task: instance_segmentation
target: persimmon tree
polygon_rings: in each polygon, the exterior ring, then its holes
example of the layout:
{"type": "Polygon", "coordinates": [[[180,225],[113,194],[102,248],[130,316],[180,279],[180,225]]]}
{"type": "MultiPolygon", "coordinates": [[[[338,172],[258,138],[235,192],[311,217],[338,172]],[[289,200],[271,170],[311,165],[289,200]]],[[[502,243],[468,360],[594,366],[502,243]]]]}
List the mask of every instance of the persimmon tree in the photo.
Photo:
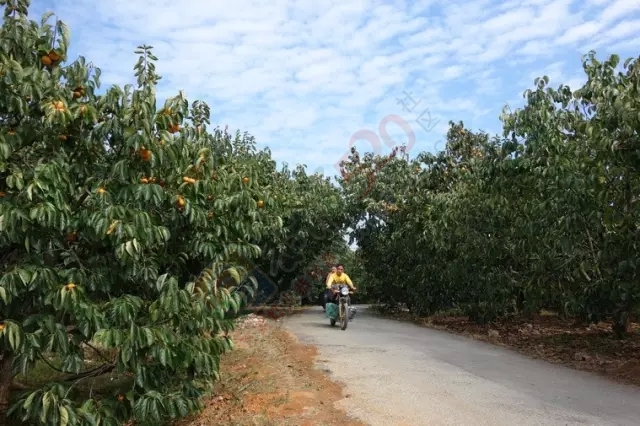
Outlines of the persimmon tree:
{"type": "Polygon", "coordinates": [[[233,346],[227,334],[233,323],[225,316],[238,310],[256,284],[234,260],[234,256],[258,257],[260,243],[283,228],[276,201],[262,179],[266,156],[242,151],[244,137],[218,129],[208,130],[210,109],[203,101],[190,103],[181,94],[157,106],[155,58],[149,46],[140,46],[135,71],[136,83],[122,87],[115,86],[98,95],[100,70],[87,64],[83,57],[68,62],[69,30],[49,13],[40,24],[27,20],[28,0],[2,0],[4,21],[0,35],[0,387],[0,408],[4,417],[11,401],[10,417],[23,424],[61,425],[72,424],[120,424],[132,418],[137,424],[156,424],[194,412],[219,374],[219,357],[233,346]],[[49,382],[10,393],[15,375],[28,376],[32,369],[42,363],[60,374],[49,382]],[[86,383],[104,374],[117,374],[121,379],[114,388],[101,392],[86,392],[86,383]]]}
{"type": "MultiPolygon", "coordinates": [[[[592,51],[585,57],[583,64],[587,81],[583,87],[573,92],[565,85],[555,90],[547,87],[548,79],[539,80],[537,90],[527,92],[528,105],[507,119],[505,129],[514,141],[519,137],[531,140],[530,147],[557,178],[555,185],[538,186],[545,200],[543,207],[555,213],[556,226],[542,232],[551,240],[562,245],[563,263],[570,285],[561,287],[567,296],[564,308],[595,321],[613,317],[615,331],[619,334],[626,333],[630,315],[640,307],[640,287],[638,279],[638,256],[640,210],[637,195],[640,190],[640,157],[638,151],[640,144],[640,101],[638,97],[640,70],[638,59],[629,58],[620,69],[620,59],[616,54],[601,63],[592,51]],[[541,144],[541,136],[545,136],[549,142],[541,144]]],[[[549,180],[542,175],[542,182],[549,180]]]]}
{"type": "Polygon", "coordinates": [[[263,255],[259,263],[260,268],[268,273],[280,291],[292,290],[292,283],[300,276],[307,275],[322,254],[329,252],[344,241],[342,235],[347,220],[339,189],[332,184],[328,178],[318,174],[308,175],[304,166],[299,165],[292,171],[286,166],[277,173],[273,189],[281,204],[285,233],[279,238],[273,238],[265,242],[262,248],[263,255]]]}
{"type": "MultiPolygon", "coordinates": [[[[271,226],[263,231],[267,238],[249,240],[260,246],[260,257],[254,258],[241,255],[234,256],[234,260],[249,270],[259,283],[257,303],[268,303],[277,301],[277,292],[295,291],[301,296],[306,296],[306,290],[293,288],[297,279],[306,279],[319,280],[318,265],[321,256],[344,243],[344,228],[347,221],[340,191],[329,179],[319,174],[308,175],[305,165],[297,165],[293,170],[286,164],[279,170],[268,149],[257,150],[254,139],[246,134],[242,136],[238,134],[233,142],[236,161],[256,163],[261,173],[255,177],[263,195],[256,194],[255,199],[259,207],[267,210],[266,214],[274,218],[271,212],[277,210],[279,219],[270,221],[271,226]],[[268,208],[260,197],[268,197],[278,208],[268,208]]],[[[325,266],[322,270],[326,272],[329,268],[325,266]]]]}

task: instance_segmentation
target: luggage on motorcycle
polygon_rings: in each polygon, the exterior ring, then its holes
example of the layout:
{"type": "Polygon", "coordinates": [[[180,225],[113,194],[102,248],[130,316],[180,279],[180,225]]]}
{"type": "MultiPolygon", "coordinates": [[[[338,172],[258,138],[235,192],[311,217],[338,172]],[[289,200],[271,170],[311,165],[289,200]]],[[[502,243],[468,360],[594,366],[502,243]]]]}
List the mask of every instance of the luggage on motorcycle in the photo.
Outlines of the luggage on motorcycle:
{"type": "Polygon", "coordinates": [[[339,309],[338,305],[330,302],[326,304],[326,309],[325,313],[326,317],[330,319],[338,317],[339,313],[338,309],[339,309]]]}
{"type": "Polygon", "coordinates": [[[352,320],[355,316],[357,312],[357,311],[356,307],[352,306],[350,306],[349,309],[349,315],[348,313],[349,320],[352,320]]]}

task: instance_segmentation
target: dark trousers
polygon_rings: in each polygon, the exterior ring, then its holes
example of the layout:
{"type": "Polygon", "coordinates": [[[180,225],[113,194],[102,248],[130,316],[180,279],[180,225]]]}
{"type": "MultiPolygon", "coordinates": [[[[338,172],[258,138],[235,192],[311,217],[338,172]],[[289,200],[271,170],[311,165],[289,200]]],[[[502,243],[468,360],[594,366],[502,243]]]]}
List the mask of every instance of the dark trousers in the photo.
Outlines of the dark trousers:
{"type": "Polygon", "coordinates": [[[328,289],[327,289],[324,294],[324,301],[323,308],[326,309],[326,304],[329,303],[335,303],[335,295],[332,290],[328,289]]]}

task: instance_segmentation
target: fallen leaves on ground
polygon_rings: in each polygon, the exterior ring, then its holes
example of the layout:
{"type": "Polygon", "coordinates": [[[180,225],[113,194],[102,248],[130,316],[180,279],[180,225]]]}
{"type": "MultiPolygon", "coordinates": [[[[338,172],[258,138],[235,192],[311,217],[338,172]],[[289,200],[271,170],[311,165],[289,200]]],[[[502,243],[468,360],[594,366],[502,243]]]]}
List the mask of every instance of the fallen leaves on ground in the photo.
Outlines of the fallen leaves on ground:
{"type": "Polygon", "coordinates": [[[613,332],[610,321],[587,325],[577,323],[574,319],[563,319],[553,313],[543,312],[530,318],[516,317],[502,319],[487,326],[477,325],[465,317],[454,315],[437,315],[426,318],[418,318],[406,312],[397,313],[392,315],[396,319],[412,320],[429,327],[461,334],[502,346],[514,349],[526,355],[586,371],[594,372],[625,383],[640,386],[640,324],[632,323],[627,338],[618,339],[613,332]]]}
{"type": "Polygon", "coordinates": [[[209,400],[207,407],[198,417],[179,423],[184,426],[233,425],[241,426],[248,425],[282,425],[313,426],[330,425],[359,426],[363,424],[348,417],[346,413],[334,407],[334,402],[343,398],[342,387],[328,379],[322,372],[314,367],[314,360],[317,354],[315,347],[302,344],[276,321],[252,314],[244,318],[233,335],[236,350],[224,356],[221,365],[221,379],[216,388],[215,396],[209,400]]]}
{"type": "Polygon", "coordinates": [[[261,305],[263,306],[248,307],[247,311],[260,316],[264,317],[268,319],[277,320],[284,317],[301,313],[307,308],[303,306],[273,305],[261,305]]]}

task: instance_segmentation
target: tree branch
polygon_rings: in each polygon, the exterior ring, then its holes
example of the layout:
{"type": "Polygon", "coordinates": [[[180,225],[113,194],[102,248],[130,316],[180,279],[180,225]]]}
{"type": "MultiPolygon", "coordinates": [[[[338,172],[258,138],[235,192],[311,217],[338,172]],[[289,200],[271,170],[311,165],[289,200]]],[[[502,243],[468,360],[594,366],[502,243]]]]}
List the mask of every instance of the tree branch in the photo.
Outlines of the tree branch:
{"type": "Polygon", "coordinates": [[[84,378],[93,377],[97,377],[110,372],[114,370],[116,365],[112,363],[110,364],[104,364],[98,367],[92,369],[69,377],[64,379],[64,382],[69,382],[74,381],[74,382],[84,378]]]}
{"type": "Polygon", "coordinates": [[[91,344],[87,342],[83,342],[83,343],[94,351],[100,357],[106,362],[108,363],[112,363],[112,361],[107,358],[101,351],[91,344]]]}
{"type": "MultiPolygon", "coordinates": [[[[64,378],[63,381],[66,382],[76,381],[88,377],[96,377],[110,372],[114,370],[116,366],[114,363],[105,363],[105,364],[83,372],[64,378]]],[[[65,374],[69,374],[53,365],[48,361],[40,354],[40,358],[52,369],[59,372],[65,374]]]]}
{"type": "Polygon", "coordinates": [[[10,389],[13,391],[23,391],[33,389],[21,383],[14,381],[13,381],[10,386],[10,389]]]}

